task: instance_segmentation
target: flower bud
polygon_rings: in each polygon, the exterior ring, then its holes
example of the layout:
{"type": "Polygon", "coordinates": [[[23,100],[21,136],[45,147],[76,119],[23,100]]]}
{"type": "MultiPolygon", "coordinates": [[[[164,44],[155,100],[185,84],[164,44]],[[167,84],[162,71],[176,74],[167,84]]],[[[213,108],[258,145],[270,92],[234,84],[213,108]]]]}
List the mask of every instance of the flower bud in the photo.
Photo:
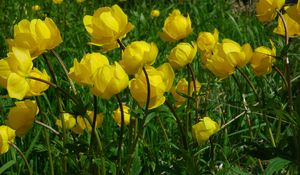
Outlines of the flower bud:
{"type": "Polygon", "coordinates": [[[192,33],[191,21],[189,15],[186,17],[184,17],[178,9],[175,9],[166,19],[164,23],[163,32],[160,32],[159,35],[160,36],[162,40],[167,41],[173,42],[178,41],[185,38],[191,33],[192,33]]]}
{"type": "MultiPolygon", "coordinates": [[[[130,111],[129,113],[130,108],[126,105],[123,105],[122,103],[124,115],[124,125],[128,125],[130,122],[130,111]]],[[[120,107],[114,111],[114,118],[115,122],[119,125],[117,126],[121,126],[121,114],[120,107]]]]}
{"type": "Polygon", "coordinates": [[[218,124],[219,123],[217,123],[207,116],[201,120],[201,121],[196,124],[192,126],[192,133],[193,137],[197,140],[198,144],[201,144],[208,140],[210,136],[218,132],[219,128],[220,128],[218,124]]]}
{"type": "Polygon", "coordinates": [[[176,47],[172,49],[168,58],[168,60],[171,65],[174,69],[179,69],[187,65],[188,64],[192,63],[197,51],[197,45],[193,41],[191,46],[189,43],[179,43],[176,47]]]}

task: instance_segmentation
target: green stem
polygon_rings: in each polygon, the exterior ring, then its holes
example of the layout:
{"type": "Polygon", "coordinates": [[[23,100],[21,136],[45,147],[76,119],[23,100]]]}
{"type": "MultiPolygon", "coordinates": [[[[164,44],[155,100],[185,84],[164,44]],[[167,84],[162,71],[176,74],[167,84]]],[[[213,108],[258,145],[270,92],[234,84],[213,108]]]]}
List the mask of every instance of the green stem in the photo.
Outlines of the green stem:
{"type": "Polygon", "coordinates": [[[150,91],[151,93],[150,85],[150,81],[146,70],[144,66],[143,69],[143,71],[146,79],[147,89],[147,94],[145,107],[144,112],[144,116],[141,122],[141,128],[138,132],[137,135],[134,140],[132,145],[132,149],[129,150],[129,160],[127,161],[127,165],[125,171],[125,175],[129,174],[132,162],[134,158],[134,152],[137,145],[139,139],[143,134],[145,126],[144,126],[146,119],[148,115],[148,109],[150,101],[150,91]]]}
{"type": "Polygon", "coordinates": [[[62,67],[65,74],[70,84],[72,90],[75,95],[77,95],[77,93],[74,83],[70,77],[69,77],[67,68],[66,67],[60,56],[56,51],[52,49],[51,51],[50,49],[51,52],[55,57],[58,61],[62,67]]]}
{"type": "Polygon", "coordinates": [[[248,77],[241,69],[237,67],[237,69],[241,74],[243,77],[247,82],[250,86],[254,93],[258,101],[260,102],[260,101],[257,91],[254,86],[253,84],[248,77]]]}
{"type": "Polygon", "coordinates": [[[165,103],[175,118],[179,129],[179,133],[181,134],[182,145],[183,144],[185,150],[189,149],[188,148],[187,140],[186,137],[186,133],[185,135],[184,131],[181,121],[176,112],[172,104],[170,103],[166,100],[165,103]]]}
{"type": "MultiPolygon", "coordinates": [[[[290,70],[289,59],[287,55],[284,55],[285,68],[286,74],[287,87],[288,93],[288,100],[289,110],[290,112],[293,111],[293,107],[292,90],[292,85],[291,81],[290,70]]],[[[285,45],[287,46],[289,43],[288,28],[285,20],[284,17],[281,12],[277,9],[276,10],[276,11],[278,14],[283,23],[285,34],[285,45]]]]}
{"type": "Polygon", "coordinates": [[[284,82],[286,88],[288,88],[288,83],[284,75],[277,66],[273,65],[273,67],[275,70],[280,76],[284,82]]]}
{"type": "Polygon", "coordinates": [[[195,94],[195,114],[198,122],[201,118],[200,114],[199,116],[198,114],[198,110],[199,102],[197,90],[196,81],[195,75],[193,70],[190,64],[187,64],[188,72],[189,70],[192,76],[193,85],[194,91],[193,91],[194,93],[192,94],[195,94]]]}
{"type": "Polygon", "coordinates": [[[120,97],[117,93],[116,96],[116,97],[119,104],[121,116],[121,122],[120,131],[118,146],[118,150],[117,157],[118,155],[117,164],[117,175],[121,173],[120,172],[122,164],[122,159],[121,161],[122,155],[122,147],[123,141],[124,125],[124,114],[123,105],[121,101],[120,97]]]}
{"type": "MultiPolygon", "coordinates": [[[[39,125],[45,128],[46,129],[50,130],[51,132],[57,135],[61,134],[60,133],[50,126],[40,121],[36,120],[34,122],[39,125]]],[[[44,113],[43,115],[45,115],[44,113]]]]}
{"type": "Polygon", "coordinates": [[[66,91],[60,87],[56,84],[40,78],[29,76],[28,76],[25,78],[36,80],[44,83],[47,84],[52,87],[61,92],[67,96],[76,104],[80,103],[79,102],[77,98],[73,95],[70,94],[66,91]]]}
{"type": "Polygon", "coordinates": [[[32,173],[33,175],[32,170],[25,156],[22,152],[14,143],[10,142],[8,142],[10,146],[11,146],[16,149],[16,150],[20,156],[21,156],[25,163],[29,171],[29,174],[32,175],[32,173]]]}
{"type": "Polygon", "coordinates": [[[121,41],[120,39],[117,39],[117,41],[121,49],[124,51],[126,47],[125,46],[121,41]]]}
{"type": "MultiPolygon", "coordinates": [[[[63,135],[62,139],[63,143],[63,149],[62,147],[63,155],[62,161],[63,167],[63,171],[66,175],[67,171],[67,151],[65,147],[66,143],[67,136],[66,132],[66,128],[65,123],[63,116],[63,103],[62,103],[60,91],[56,88],[57,95],[56,96],[58,102],[58,106],[60,119],[62,123],[63,135]]],[[[56,76],[54,72],[54,70],[48,59],[44,53],[43,55],[45,61],[50,72],[50,74],[55,85],[57,85],[57,81],[56,76]]]]}

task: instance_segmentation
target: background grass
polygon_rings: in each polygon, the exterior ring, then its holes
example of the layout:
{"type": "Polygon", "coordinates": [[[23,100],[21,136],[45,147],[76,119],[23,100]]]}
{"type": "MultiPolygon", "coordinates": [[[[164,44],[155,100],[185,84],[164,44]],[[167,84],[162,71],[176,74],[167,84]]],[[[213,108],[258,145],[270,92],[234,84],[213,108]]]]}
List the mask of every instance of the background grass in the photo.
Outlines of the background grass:
{"type": "MultiPolygon", "coordinates": [[[[150,112],[145,130],[134,159],[132,169],[132,174],[194,174],[198,172],[202,174],[263,174],[259,162],[264,170],[270,172],[277,168],[279,172],[286,172],[295,173],[291,167],[295,157],[292,137],[294,126],[299,127],[298,120],[292,117],[286,110],[287,103],[286,92],[281,77],[274,71],[270,74],[260,77],[255,77],[249,66],[243,69],[257,89],[264,104],[258,106],[254,93],[239,72],[235,73],[236,81],[232,76],[224,80],[220,81],[206,69],[200,66],[201,57],[199,53],[192,65],[196,73],[196,77],[202,84],[200,104],[200,114],[209,116],[223,124],[245,111],[245,105],[250,109],[249,114],[241,117],[219,132],[207,143],[199,146],[192,138],[190,131],[188,136],[189,152],[184,152],[181,147],[178,130],[174,118],[164,105],[150,112]],[[272,146],[268,132],[268,124],[274,135],[277,147],[272,146]],[[253,138],[250,137],[247,119],[251,121],[253,138]],[[269,159],[283,156],[283,160],[274,159],[271,165],[269,159]],[[279,163],[285,165],[280,168],[279,163]]],[[[191,42],[195,40],[200,31],[211,31],[215,28],[219,29],[221,39],[229,38],[241,44],[250,43],[253,48],[264,45],[270,47],[269,39],[274,40],[279,56],[284,46],[284,39],[272,32],[276,22],[264,25],[256,19],[253,4],[221,0],[194,0],[181,2],[174,0],[157,1],[153,0],[102,1],[88,0],[80,5],[74,0],[66,0],[60,5],[55,5],[49,0],[37,0],[15,1],[1,0],[0,5],[0,57],[4,58],[9,50],[4,40],[13,37],[13,26],[23,19],[29,19],[50,17],[54,20],[60,30],[64,42],[55,49],[62,57],[68,69],[72,66],[74,57],[80,59],[86,53],[93,51],[99,51],[99,48],[87,44],[90,40],[82,21],[84,15],[92,15],[97,8],[117,4],[122,8],[135,27],[124,40],[125,45],[137,40],[143,40],[157,43],[159,50],[159,54],[154,66],[157,66],[167,61],[167,56],[175,44],[162,42],[157,34],[163,26],[164,20],[172,10],[178,8],[185,15],[189,14],[192,21],[193,33],[183,41],[191,42]],[[159,9],[162,14],[156,18],[150,17],[151,9],[159,9]],[[42,9],[36,12],[31,10],[32,5],[40,5],[42,9]]],[[[35,125],[25,137],[16,139],[16,143],[25,154],[35,174],[50,174],[48,149],[51,150],[54,162],[55,174],[62,174],[61,158],[63,145],[61,139],[38,125],[35,125]],[[50,137],[50,143],[46,143],[46,137],[50,137]]],[[[105,114],[103,126],[99,129],[108,173],[113,174],[116,168],[117,145],[119,132],[118,127],[112,118],[112,113],[118,106],[117,99],[113,98],[108,101],[100,99],[98,103],[99,110],[105,114]]],[[[89,174],[89,155],[86,154],[90,139],[87,133],[79,136],[69,132],[69,139],[66,146],[68,150],[68,174],[89,174]]],[[[43,108],[37,118],[57,129],[55,125],[55,120],[58,116],[57,102],[55,96],[55,90],[50,88],[45,95],[38,98],[43,108]]],[[[4,174],[26,174],[27,170],[15,150],[11,149],[8,153],[0,156],[0,170],[4,174]]],[[[294,101],[298,99],[300,83],[299,79],[300,71],[299,67],[300,55],[299,39],[293,39],[289,52],[292,73],[294,101]]],[[[131,128],[138,122],[143,113],[129,95],[129,89],[121,93],[122,100],[127,102],[132,108],[132,118],[131,125],[125,129],[125,145],[129,145],[129,141],[132,134],[131,128]]],[[[76,85],[82,100],[88,109],[92,109],[92,97],[88,88],[76,85]]],[[[55,59],[51,59],[60,85],[65,89],[69,88],[68,82],[55,59]]],[[[13,105],[14,100],[1,98],[0,122],[4,123],[9,107],[13,105]]],[[[111,63],[121,58],[119,49],[107,53],[111,63]]],[[[64,97],[65,110],[69,112],[76,112],[72,104],[64,97]]],[[[187,117],[185,106],[177,109],[177,115],[183,119],[187,117]]],[[[176,71],[176,82],[183,77],[187,77],[187,70],[176,71]]],[[[40,68],[46,68],[45,64],[41,58],[33,63],[40,68]]],[[[279,58],[275,63],[283,71],[283,61],[279,58]]],[[[128,148],[124,147],[123,163],[129,158],[126,154],[128,148]]],[[[102,160],[94,157],[93,164],[99,165],[102,160]]],[[[193,116],[191,123],[185,123],[188,129],[190,124],[197,122],[193,116]]],[[[6,89],[0,89],[1,96],[7,94],[6,89]]],[[[295,102],[295,109],[299,109],[299,102],[295,102]]],[[[51,54],[47,52],[48,57],[53,58],[51,54]]],[[[168,98],[172,101],[172,97],[168,94],[168,98]]]]}

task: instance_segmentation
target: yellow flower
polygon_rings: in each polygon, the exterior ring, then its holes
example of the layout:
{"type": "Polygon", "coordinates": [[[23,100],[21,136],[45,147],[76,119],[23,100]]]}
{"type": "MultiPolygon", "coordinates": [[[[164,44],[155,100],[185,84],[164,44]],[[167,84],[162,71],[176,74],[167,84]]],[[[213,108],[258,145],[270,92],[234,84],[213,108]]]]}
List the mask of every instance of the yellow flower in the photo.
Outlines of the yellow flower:
{"type": "Polygon", "coordinates": [[[128,86],[129,79],[128,76],[122,67],[121,67],[116,61],[114,65],[105,65],[99,68],[96,72],[93,77],[93,82],[94,86],[92,89],[92,93],[97,96],[99,96],[105,99],[109,99],[112,96],[119,93],[128,86]]]}
{"type": "Polygon", "coordinates": [[[92,84],[92,77],[99,67],[101,67],[105,65],[109,65],[109,61],[108,61],[107,57],[99,53],[91,53],[84,55],[79,64],[76,58],[74,61],[74,64],[72,68],[70,68],[70,70],[69,74],[70,78],[74,80],[78,83],[84,85],[92,84]]]}
{"type": "Polygon", "coordinates": [[[269,22],[273,20],[274,20],[277,15],[276,9],[280,10],[283,6],[285,2],[285,0],[258,0],[260,1],[256,3],[256,15],[258,19],[262,22],[269,22]]]}
{"type": "Polygon", "coordinates": [[[118,47],[117,39],[120,39],[124,37],[129,31],[133,29],[134,26],[129,22],[128,23],[128,18],[126,15],[118,5],[114,5],[111,7],[104,7],[97,9],[93,15],[94,16],[86,15],[84,16],[83,21],[85,28],[92,38],[91,40],[91,44],[95,45],[102,46],[107,50],[113,49],[117,47],[118,47]]]}
{"type": "Polygon", "coordinates": [[[201,120],[201,121],[196,124],[192,126],[192,133],[193,137],[197,140],[198,144],[201,144],[208,140],[210,136],[218,132],[219,128],[220,128],[219,124],[212,120],[207,116],[201,120]]]}
{"type": "MultiPolygon", "coordinates": [[[[90,121],[93,122],[94,114],[94,112],[92,111],[87,111],[87,116],[89,117],[89,121],[87,118],[83,118],[82,116],[77,116],[76,122],[76,126],[73,128],[72,129],[73,132],[77,134],[82,134],[85,128],[86,129],[87,129],[90,134],[92,130],[92,127],[90,123],[90,121]]],[[[103,122],[104,116],[104,114],[103,113],[99,113],[96,115],[96,119],[95,128],[97,128],[101,127],[103,122]]]]}
{"type": "Polygon", "coordinates": [[[39,111],[38,107],[35,101],[25,100],[27,101],[21,101],[14,103],[17,105],[16,106],[11,108],[8,115],[6,122],[6,125],[10,127],[15,130],[16,130],[16,135],[20,137],[23,136],[32,128],[35,118],[39,111]]]}
{"type": "Polygon", "coordinates": [[[172,87],[175,76],[175,74],[173,70],[171,65],[169,63],[165,63],[161,65],[157,68],[157,71],[160,71],[161,73],[162,78],[164,83],[166,87],[166,92],[168,92],[172,87]]]}
{"type": "Polygon", "coordinates": [[[151,15],[152,17],[156,17],[160,16],[160,11],[157,9],[155,9],[151,11],[151,15]]]}
{"type": "Polygon", "coordinates": [[[156,45],[154,43],[150,43],[150,44],[144,41],[135,41],[126,47],[122,55],[122,59],[120,60],[120,64],[129,75],[131,75],[136,74],[139,70],[141,68],[146,65],[152,65],[155,61],[156,57],[158,53],[158,49],[156,45]]]}
{"type": "MultiPolygon", "coordinates": [[[[123,105],[122,103],[124,114],[124,125],[128,125],[130,122],[130,111],[129,113],[130,108],[126,105],[123,105]]],[[[121,126],[121,114],[120,107],[114,111],[114,118],[115,122],[119,125],[117,126],[121,126]]]]}
{"type": "Polygon", "coordinates": [[[62,0],[53,0],[53,3],[56,4],[60,4],[64,1],[62,0]]]}
{"type": "MultiPolygon", "coordinates": [[[[26,96],[37,96],[41,95],[42,92],[46,91],[49,87],[49,85],[43,82],[31,79],[27,79],[27,81],[30,87],[29,92],[26,93],[26,96]]],[[[31,71],[29,76],[45,80],[49,82],[50,81],[50,77],[49,76],[45,70],[42,71],[44,72],[40,72],[38,69],[34,68],[33,69],[32,71],[31,71]]]]}
{"type": "Polygon", "coordinates": [[[285,9],[287,13],[288,17],[285,14],[284,18],[285,16],[285,20],[287,18],[291,18],[293,22],[294,20],[299,26],[300,24],[300,1],[298,1],[297,5],[295,5],[288,7],[285,9]]]}
{"type": "MultiPolygon", "coordinates": [[[[212,56],[208,59],[207,60],[206,65],[205,65],[210,71],[221,79],[223,79],[234,73],[235,69],[235,65],[236,66],[232,59],[229,58],[229,57],[223,49],[223,45],[221,44],[217,44],[216,48],[215,48],[212,56]]],[[[226,51],[226,46],[225,49],[226,51]]]]}
{"type": "Polygon", "coordinates": [[[10,146],[9,143],[13,143],[15,138],[15,130],[5,125],[1,125],[0,128],[0,154],[4,154],[5,153],[9,150],[10,146]]]}
{"type": "Polygon", "coordinates": [[[159,35],[160,36],[162,40],[167,41],[174,42],[187,37],[190,33],[192,33],[191,21],[189,15],[186,17],[184,17],[178,9],[175,9],[166,19],[164,23],[163,32],[160,32],[159,35]]]}
{"type": "Polygon", "coordinates": [[[13,47],[11,52],[8,53],[8,57],[4,59],[0,60],[0,85],[6,88],[10,97],[15,98],[20,100],[27,96],[35,96],[39,95],[49,87],[48,85],[42,82],[35,80],[30,79],[25,77],[30,76],[43,79],[49,82],[50,78],[45,71],[41,72],[35,68],[33,70],[33,64],[28,50],[21,48],[17,47],[13,47]]]}
{"type": "MultiPolygon", "coordinates": [[[[289,37],[295,37],[300,36],[300,12],[298,16],[298,17],[293,18],[291,17],[295,15],[291,15],[288,13],[283,15],[286,22],[288,34],[289,37]],[[295,19],[296,18],[298,20],[298,23],[295,19]]],[[[281,35],[285,36],[285,31],[283,23],[281,19],[279,17],[278,19],[278,24],[276,28],[275,28],[273,32],[278,34],[281,35]]],[[[297,9],[294,7],[289,7],[287,11],[289,12],[289,9],[294,8],[292,9],[297,9]]]]}
{"type": "MultiPolygon", "coordinates": [[[[186,98],[181,95],[182,94],[187,95],[185,96],[189,96],[191,97],[194,91],[194,86],[192,80],[190,83],[190,94],[188,95],[188,83],[185,78],[183,78],[179,80],[176,86],[171,89],[171,91],[176,103],[174,104],[178,107],[185,103],[186,102],[186,98]]],[[[201,87],[201,84],[196,80],[196,89],[198,93],[201,87]]]]}
{"type": "Polygon", "coordinates": [[[49,18],[47,18],[43,21],[39,19],[34,19],[31,21],[24,19],[14,26],[14,38],[12,39],[8,39],[7,41],[9,45],[10,49],[15,46],[19,47],[26,48],[30,51],[32,58],[33,59],[37,57],[41,54],[47,50],[53,49],[54,48],[59,45],[62,41],[62,39],[60,35],[60,32],[55,23],[49,18]]]}
{"type": "MultiPolygon", "coordinates": [[[[72,115],[68,113],[64,113],[63,112],[62,117],[64,121],[65,130],[66,129],[71,129],[75,126],[76,122],[76,120],[73,115],[72,115]]],[[[56,121],[56,125],[60,128],[62,128],[62,123],[61,119],[57,119],[56,121]]]]}
{"type": "Polygon", "coordinates": [[[37,11],[41,10],[41,7],[39,5],[36,5],[32,6],[32,8],[33,11],[37,11]]]}
{"type": "MultiPolygon", "coordinates": [[[[173,82],[174,81],[170,79],[168,84],[165,79],[169,73],[168,74],[167,72],[165,76],[165,71],[168,72],[166,68],[162,68],[158,70],[153,67],[149,66],[148,66],[146,67],[145,68],[149,79],[150,85],[150,96],[149,109],[152,109],[157,107],[164,103],[165,101],[164,93],[168,90],[168,86],[170,86],[169,82],[173,82]]],[[[138,72],[140,73],[135,74],[135,78],[134,78],[129,82],[129,86],[130,92],[133,97],[138,103],[140,107],[144,107],[146,103],[147,99],[147,84],[145,76],[143,71],[138,72]]]]}
{"type": "Polygon", "coordinates": [[[197,45],[200,51],[212,51],[217,43],[218,43],[219,31],[216,29],[214,29],[214,33],[206,32],[201,32],[198,34],[197,41],[197,45]]]}
{"type": "Polygon", "coordinates": [[[272,66],[275,61],[276,52],[276,48],[274,46],[273,42],[271,42],[272,46],[272,49],[268,48],[264,46],[259,47],[255,49],[255,52],[254,52],[250,62],[250,66],[251,66],[256,76],[258,76],[270,73],[272,70],[272,66]]]}
{"type": "Polygon", "coordinates": [[[174,69],[179,69],[183,67],[192,62],[195,56],[197,51],[197,45],[193,41],[191,46],[189,43],[179,43],[176,47],[172,49],[168,58],[169,63],[171,64],[174,69]]]}

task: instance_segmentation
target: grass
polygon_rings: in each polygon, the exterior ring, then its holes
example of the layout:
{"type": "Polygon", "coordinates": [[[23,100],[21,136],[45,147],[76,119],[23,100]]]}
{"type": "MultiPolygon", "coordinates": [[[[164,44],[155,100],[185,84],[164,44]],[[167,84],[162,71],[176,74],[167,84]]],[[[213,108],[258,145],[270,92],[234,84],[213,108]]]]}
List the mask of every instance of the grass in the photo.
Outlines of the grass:
{"type": "MultiPolygon", "coordinates": [[[[246,74],[256,89],[259,98],[262,102],[258,104],[255,94],[240,72],[236,71],[234,75],[221,81],[206,69],[199,65],[201,57],[199,52],[192,65],[197,78],[202,83],[199,112],[201,116],[209,116],[222,125],[232,120],[228,126],[222,129],[204,144],[199,145],[192,137],[191,130],[191,125],[197,122],[193,105],[177,108],[176,113],[182,122],[188,144],[186,150],[181,142],[181,136],[175,118],[165,104],[149,112],[144,129],[140,126],[144,112],[131,97],[128,87],[120,95],[122,100],[131,106],[131,122],[129,126],[125,127],[124,134],[122,161],[120,174],[125,173],[131,155],[133,156],[130,174],[262,174],[267,173],[288,174],[296,174],[299,167],[296,156],[300,149],[295,149],[295,138],[299,140],[299,132],[300,77],[299,59],[300,54],[299,39],[291,39],[291,46],[288,51],[290,60],[293,98],[295,111],[290,113],[287,104],[287,91],[279,74],[275,71],[267,75],[256,77],[249,66],[242,68],[242,72],[246,74]],[[134,148],[133,139],[141,129],[143,133],[133,154],[129,155],[134,148]]],[[[128,16],[129,21],[135,25],[134,30],[129,33],[123,41],[127,46],[131,41],[142,40],[156,43],[160,51],[154,66],[156,67],[167,61],[169,52],[177,44],[163,42],[157,34],[162,30],[164,20],[173,9],[178,8],[182,13],[191,17],[193,33],[183,41],[191,42],[195,40],[199,32],[204,31],[212,32],[215,27],[220,31],[220,39],[229,38],[241,44],[250,43],[253,48],[264,45],[270,47],[269,39],[274,40],[278,56],[284,48],[284,38],[273,33],[276,22],[264,25],[256,19],[253,7],[244,8],[236,6],[236,2],[221,0],[194,0],[181,2],[174,0],[157,1],[151,0],[104,1],[86,0],[82,5],[70,0],[66,0],[60,5],[54,5],[51,0],[0,1],[0,58],[6,57],[8,49],[5,39],[13,37],[13,26],[23,19],[30,19],[49,17],[53,19],[61,32],[63,43],[55,49],[61,56],[68,69],[72,67],[74,58],[81,59],[84,54],[94,51],[98,52],[100,48],[86,44],[90,41],[82,21],[84,15],[92,15],[94,11],[100,7],[118,4],[128,16]],[[151,9],[159,9],[161,14],[157,19],[150,16],[151,9]],[[39,4],[43,8],[36,12],[30,9],[34,4],[39,4]]],[[[66,141],[62,140],[62,130],[55,125],[55,119],[59,118],[58,102],[54,88],[49,88],[44,95],[34,98],[39,101],[41,108],[36,120],[42,121],[60,132],[59,136],[34,123],[32,128],[24,137],[16,139],[15,143],[23,152],[27,159],[34,174],[64,174],[63,162],[66,155],[67,174],[104,174],[103,164],[107,174],[116,174],[118,170],[117,164],[118,154],[118,142],[120,130],[112,118],[113,112],[119,106],[115,96],[109,100],[97,99],[98,111],[103,112],[105,117],[102,127],[97,130],[102,145],[101,149],[90,145],[91,136],[86,132],[82,135],[77,135],[68,130],[66,134],[66,141]],[[93,147],[94,152],[89,149],[93,147]]],[[[0,174],[29,174],[28,170],[15,149],[11,149],[5,154],[0,155],[0,174]]],[[[76,106],[66,97],[62,97],[64,111],[76,113],[85,107],[93,111],[93,97],[88,88],[75,84],[84,106],[76,106]]],[[[51,52],[45,54],[50,60],[51,65],[55,68],[58,84],[64,89],[69,90],[69,84],[60,66],[51,52]]],[[[0,123],[4,124],[9,109],[16,100],[0,97],[0,123]]],[[[117,49],[106,54],[112,62],[120,59],[120,50],[117,49]]],[[[187,77],[188,71],[184,69],[176,72],[175,84],[180,78],[187,77]]],[[[33,63],[39,68],[47,68],[42,56],[33,63]]],[[[284,63],[279,57],[275,64],[280,70],[284,70],[284,63]]],[[[171,94],[166,94],[168,101],[175,103],[171,94]]],[[[5,88],[0,88],[0,95],[7,95],[5,88]]]]}

